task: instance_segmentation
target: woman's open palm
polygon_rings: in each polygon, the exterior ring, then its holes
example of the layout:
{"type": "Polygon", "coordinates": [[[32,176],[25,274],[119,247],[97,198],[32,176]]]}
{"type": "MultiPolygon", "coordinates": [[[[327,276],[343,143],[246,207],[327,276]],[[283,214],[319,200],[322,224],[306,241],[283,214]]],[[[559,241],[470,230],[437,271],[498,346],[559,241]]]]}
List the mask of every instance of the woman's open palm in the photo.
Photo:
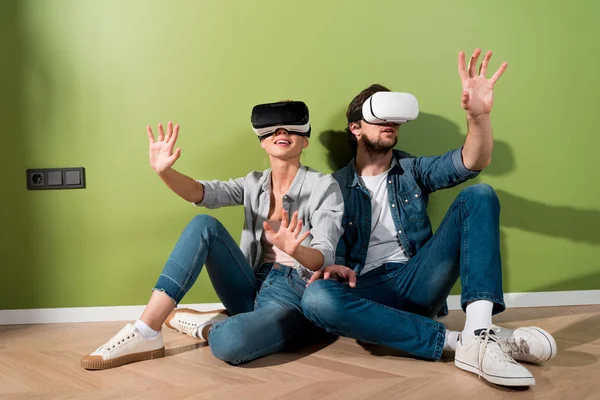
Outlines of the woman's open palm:
{"type": "Polygon", "coordinates": [[[173,151],[178,135],[179,129],[179,125],[175,125],[173,129],[173,123],[169,121],[168,125],[167,134],[165,135],[162,124],[159,122],[158,129],[158,136],[156,141],[150,126],[147,126],[147,130],[149,142],[149,159],[152,169],[159,174],[171,168],[180,156],[181,152],[180,147],[173,151]]]}

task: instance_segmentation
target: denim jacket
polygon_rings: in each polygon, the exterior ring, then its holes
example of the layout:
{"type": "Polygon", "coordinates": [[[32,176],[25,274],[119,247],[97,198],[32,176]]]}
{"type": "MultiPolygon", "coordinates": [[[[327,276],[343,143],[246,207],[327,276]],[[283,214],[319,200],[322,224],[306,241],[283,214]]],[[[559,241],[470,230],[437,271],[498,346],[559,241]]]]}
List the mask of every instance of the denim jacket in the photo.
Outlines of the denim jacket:
{"type": "MultiPolygon", "coordinates": [[[[395,227],[398,244],[403,246],[407,256],[412,259],[432,236],[432,227],[427,211],[427,207],[429,194],[437,190],[455,186],[480,174],[466,168],[462,160],[462,147],[440,156],[424,157],[414,157],[407,153],[393,149],[392,167],[387,177],[388,197],[395,227]]],[[[371,221],[371,198],[368,190],[362,185],[355,168],[355,158],[349,164],[333,174],[340,187],[344,201],[344,213],[342,222],[343,234],[338,243],[335,260],[336,264],[345,265],[359,273],[364,266],[370,239],[371,221]]]]}

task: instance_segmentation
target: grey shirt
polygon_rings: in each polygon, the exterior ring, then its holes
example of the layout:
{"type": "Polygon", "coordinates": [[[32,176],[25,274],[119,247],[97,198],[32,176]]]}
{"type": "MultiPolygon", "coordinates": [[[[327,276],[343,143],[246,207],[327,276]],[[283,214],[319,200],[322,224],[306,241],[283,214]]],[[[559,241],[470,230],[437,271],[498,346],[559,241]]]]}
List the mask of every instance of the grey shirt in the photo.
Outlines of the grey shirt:
{"type": "MultiPolygon", "coordinates": [[[[341,224],[344,208],[343,198],[338,184],[332,176],[324,174],[301,165],[287,193],[283,198],[283,208],[292,216],[297,210],[299,219],[303,221],[303,232],[310,229],[310,235],[301,243],[305,246],[318,249],[324,256],[324,267],[334,263],[336,247],[342,232],[341,224]]],[[[261,172],[251,172],[245,177],[223,181],[197,181],[204,185],[204,198],[196,205],[211,208],[236,205],[243,205],[245,217],[240,246],[250,265],[256,270],[260,265],[262,258],[261,236],[263,231],[263,222],[267,219],[270,208],[271,190],[271,168],[261,172]]],[[[308,279],[311,275],[311,271],[299,264],[291,266],[296,268],[301,277],[308,279]]]]}

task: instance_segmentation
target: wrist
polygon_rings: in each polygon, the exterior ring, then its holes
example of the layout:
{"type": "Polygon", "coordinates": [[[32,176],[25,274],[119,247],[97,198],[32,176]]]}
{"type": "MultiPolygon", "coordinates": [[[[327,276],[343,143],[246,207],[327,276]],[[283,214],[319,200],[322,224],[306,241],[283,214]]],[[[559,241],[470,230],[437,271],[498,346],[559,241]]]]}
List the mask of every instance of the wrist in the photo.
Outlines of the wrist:
{"type": "Polygon", "coordinates": [[[296,260],[301,250],[302,245],[301,247],[301,245],[295,248],[296,249],[291,249],[291,252],[287,254],[296,260]]]}
{"type": "Polygon", "coordinates": [[[481,124],[490,122],[490,113],[485,113],[474,115],[467,112],[467,121],[471,123],[481,124]]]}
{"type": "Polygon", "coordinates": [[[170,167],[163,170],[157,170],[155,169],[156,174],[160,177],[164,177],[170,173],[171,169],[170,167]]]}

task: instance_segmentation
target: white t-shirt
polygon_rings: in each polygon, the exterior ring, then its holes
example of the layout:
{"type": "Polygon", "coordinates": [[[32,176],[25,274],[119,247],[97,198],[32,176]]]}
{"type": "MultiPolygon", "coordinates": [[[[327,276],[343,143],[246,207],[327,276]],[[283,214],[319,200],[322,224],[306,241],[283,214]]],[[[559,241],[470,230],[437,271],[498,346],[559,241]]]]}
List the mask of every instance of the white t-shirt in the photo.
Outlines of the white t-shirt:
{"type": "Polygon", "coordinates": [[[360,275],[385,263],[392,262],[407,262],[408,258],[405,253],[403,247],[398,243],[396,230],[391,213],[388,197],[387,177],[391,168],[383,173],[375,176],[361,176],[362,181],[369,192],[371,196],[371,205],[372,211],[370,240],[365,263],[360,275]]]}
{"type": "MultiPolygon", "coordinates": [[[[295,259],[272,244],[267,240],[264,229],[261,238],[261,242],[263,249],[263,256],[262,263],[273,263],[275,262],[291,267],[299,263],[295,259]]],[[[281,221],[271,220],[267,220],[267,221],[276,233],[278,232],[281,226],[281,221]]]]}

